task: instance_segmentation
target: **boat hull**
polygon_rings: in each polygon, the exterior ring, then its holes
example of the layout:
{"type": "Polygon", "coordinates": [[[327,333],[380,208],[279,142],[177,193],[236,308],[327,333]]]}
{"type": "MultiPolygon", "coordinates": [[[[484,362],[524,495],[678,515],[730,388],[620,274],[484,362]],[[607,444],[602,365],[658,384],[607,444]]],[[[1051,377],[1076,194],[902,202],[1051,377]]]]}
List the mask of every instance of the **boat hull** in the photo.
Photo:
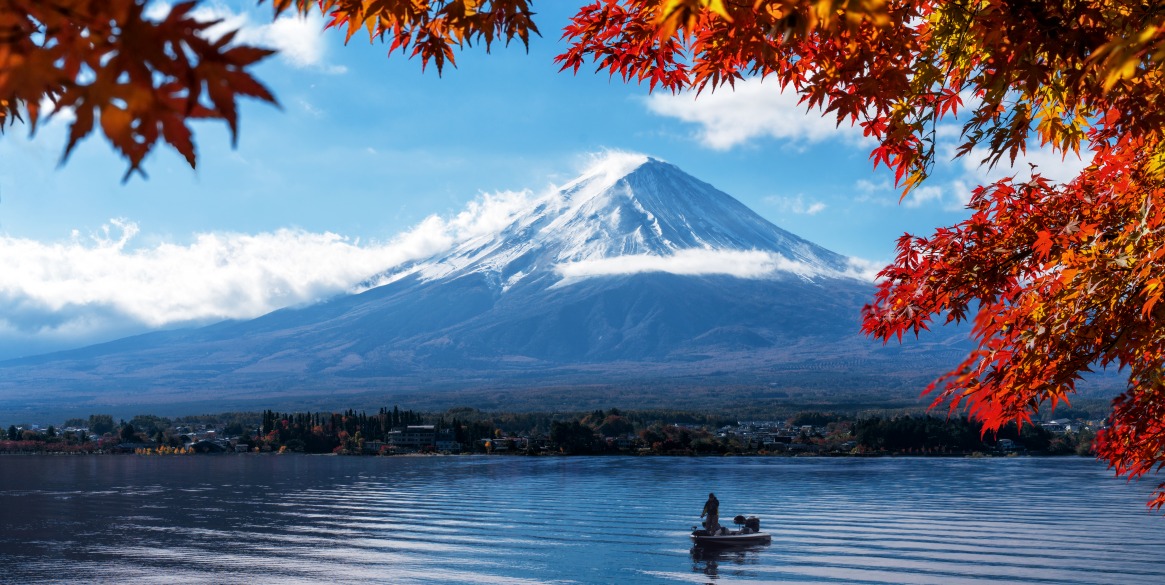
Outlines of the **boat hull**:
{"type": "Polygon", "coordinates": [[[747,534],[736,534],[704,535],[692,534],[691,539],[695,545],[704,546],[739,546],[763,544],[768,544],[771,540],[771,535],[761,532],[755,532],[747,534]]]}

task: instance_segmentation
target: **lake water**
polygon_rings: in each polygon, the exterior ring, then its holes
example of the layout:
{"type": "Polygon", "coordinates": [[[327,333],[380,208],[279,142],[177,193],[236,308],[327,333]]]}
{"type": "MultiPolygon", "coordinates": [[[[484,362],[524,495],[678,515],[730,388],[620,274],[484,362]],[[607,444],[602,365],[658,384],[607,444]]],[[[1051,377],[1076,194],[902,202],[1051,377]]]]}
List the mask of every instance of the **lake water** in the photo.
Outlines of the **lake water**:
{"type": "Polygon", "coordinates": [[[1165,520],[1145,508],[1152,482],[1126,483],[1089,458],[948,459],[684,458],[365,457],[245,455],[169,457],[115,456],[0,456],[0,582],[329,583],[1114,583],[1165,584],[1165,520]],[[771,545],[722,553],[693,550],[687,538],[709,490],[718,493],[723,520],[739,513],[757,515],[773,538],[771,545]]]}

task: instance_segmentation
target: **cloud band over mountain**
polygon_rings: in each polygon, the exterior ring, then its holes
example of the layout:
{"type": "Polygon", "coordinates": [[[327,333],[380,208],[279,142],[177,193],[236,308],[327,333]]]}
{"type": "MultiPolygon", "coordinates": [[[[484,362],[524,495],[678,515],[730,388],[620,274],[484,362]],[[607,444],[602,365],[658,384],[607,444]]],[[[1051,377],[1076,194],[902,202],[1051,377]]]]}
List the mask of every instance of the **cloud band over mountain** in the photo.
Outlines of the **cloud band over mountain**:
{"type": "Polygon", "coordinates": [[[852,270],[841,273],[830,272],[811,265],[786,258],[782,254],[755,250],[748,251],[734,250],[683,250],[669,256],[649,255],[633,255],[580,261],[560,264],[556,270],[566,279],[565,284],[574,279],[656,272],[693,276],[706,275],[726,275],[741,278],[767,278],[783,272],[809,279],[822,276],[837,277],[854,277],[869,280],[873,278],[868,264],[856,260],[852,262],[852,270]]]}
{"type": "Polygon", "coordinates": [[[291,228],[256,234],[224,233],[198,233],[189,244],[162,243],[152,246],[140,243],[139,225],[127,220],[114,220],[87,238],[75,232],[68,241],[47,243],[21,238],[0,236],[0,357],[6,353],[3,346],[34,338],[40,343],[89,342],[125,333],[189,323],[252,318],[283,307],[306,304],[349,291],[369,275],[401,263],[440,252],[489,221],[491,205],[479,214],[462,215],[446,220],[434,216],[387,243],[355,241],[334,233],[313,233],[291,228]]]}

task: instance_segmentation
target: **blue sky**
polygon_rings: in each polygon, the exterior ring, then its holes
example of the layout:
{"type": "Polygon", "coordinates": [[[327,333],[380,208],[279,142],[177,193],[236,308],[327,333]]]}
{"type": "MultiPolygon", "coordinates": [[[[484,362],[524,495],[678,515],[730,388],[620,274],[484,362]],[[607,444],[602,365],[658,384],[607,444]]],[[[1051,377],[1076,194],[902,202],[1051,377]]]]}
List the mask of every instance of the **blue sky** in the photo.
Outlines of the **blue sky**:
{"type": "MultiPolygon", "coordinates": [[[[202,2],[199,9],[242,29],[242,39],[283,50],[256,71],[279,98],[281,109],[254,102],[243,103],[238,147],[233,150],[224,125],[204,123],[195,126],[200,168],[192,172],[174,152],[160,148],[144,164],[150,178],[120,182],[126,166],[100,136],[89,137],[60,168],[67,112],[30,137],[17,126],[0,140],[0,357],[102,339],[151,328],[246,317],[342,291],[367,274],[439,247],[428,227],[449,236],[456,217],[486,194],[526,190],[538,192],[574,178],[597,153],[610,149],[648,154],[668,161],[737,198],[775,224],[843,254],[883,264],[892,256],[894,240],[904,232],[922,233],[960,220],[969,189],[989,176],[970,159],[941,166],[930,184],[901,204],[885,170],[873,171],[868,156],[871,145],[858,132],[807,113],[774,86],[753,81],[703,96],[657,94],[590,71],[559,73],[552,58],[563,49],[557,37],[579,3],[543,0],[534,4],[543,36],[532,40],[528,54],[519,45],[462,51],[443,77],[398,54],[385,58],[386,47],[356,36],[347,47],[338,31],[322,32],[322,18],[272,20],[269,6],[242,0],[202,2]]],[[[1046,173],[1065,178],[1082,165],[1042,152],[1030,153],[1046,173]]]]}

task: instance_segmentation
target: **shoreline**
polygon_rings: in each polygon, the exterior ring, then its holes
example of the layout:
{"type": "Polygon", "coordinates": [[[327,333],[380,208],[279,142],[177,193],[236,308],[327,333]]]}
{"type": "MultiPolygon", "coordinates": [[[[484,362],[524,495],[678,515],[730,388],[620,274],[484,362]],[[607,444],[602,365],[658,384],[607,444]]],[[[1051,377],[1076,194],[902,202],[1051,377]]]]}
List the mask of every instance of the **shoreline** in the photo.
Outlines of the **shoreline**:
{"type": "Polygon", "coordinates": [[[673,458],[743,458],[750,459],[763,458],[844,459],[872,459],[893,458],[916,459],[1002,459],[1033,458],[1046,459],[1095,458],[1094,456],[1071,453],[1052,454],[1048,453],[993,453],[979,452],[957,453],[899,453],[895,452],[875,453],[737,453],[586,453],[571,454],[563,453],[441,453],[357,454],[327,453],[314,453],[287,451],[199,453],[120,452],[101,450],[89,451],[0,451],[0,457],[50,456],[179,457],[273,457],[290,456],[364,458],[419,458],[450,457],[455,458],[472,457],[509,458],[650,458],[654,457],[673,458]]]}

